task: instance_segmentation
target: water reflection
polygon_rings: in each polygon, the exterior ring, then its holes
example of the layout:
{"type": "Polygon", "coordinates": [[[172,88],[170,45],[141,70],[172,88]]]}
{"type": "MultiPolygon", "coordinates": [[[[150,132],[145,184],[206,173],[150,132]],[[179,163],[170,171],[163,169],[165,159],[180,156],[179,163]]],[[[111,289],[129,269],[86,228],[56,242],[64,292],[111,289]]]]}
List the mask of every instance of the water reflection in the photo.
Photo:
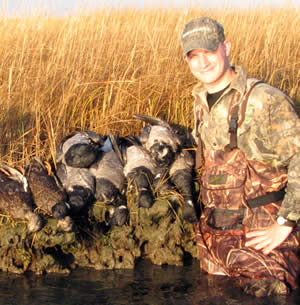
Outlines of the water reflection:
{"type": "Polygon", "coordinates": [[[0,273],[0,305],[8,305],[12,304],[25,305],[43,304],[60,305],[138,305],[233,305],[295,305],[300,304],[299,290],[287,297],[282,296],[263,298],[259,299],[245,294],[238,288],[234,287],[234,281],[226,277],[204,275],[199,272],[199,265],[197,261],[193,261],[191,265],[183,267],[169,266],[156,266],[146,261],[137,264],[135,270],[110,270],[98,271],[87,269],[75,270],[71,275],[58,275],[52,274],[41,276],[32,274],[20,275],[0,273]]]}

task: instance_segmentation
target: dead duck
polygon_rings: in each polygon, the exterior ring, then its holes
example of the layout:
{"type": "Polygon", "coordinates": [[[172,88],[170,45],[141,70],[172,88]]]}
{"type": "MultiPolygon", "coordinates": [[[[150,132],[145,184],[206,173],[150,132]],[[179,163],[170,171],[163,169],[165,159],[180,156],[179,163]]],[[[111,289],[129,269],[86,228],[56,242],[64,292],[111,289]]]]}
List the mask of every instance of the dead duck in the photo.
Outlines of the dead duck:
{"type": "Polygon", "coordinates": [[[161,167],[165,166],[167,167],[171,165],[174,161],[178,152],[180,149],[181,141],[178,135],[174,131],[168,123],[160,119],[149,116],[143,115],[139,115],[135,114],[134,118],[141,120],[149,124],[143,128],[139,137],[140,141],[153,158],[161,167]]]}
{"type": "Polygon", "coordinates": [[[73,226],[73,222],[70,216],[68,216],[70,208],[70,204],[67,202],[68,198],[67,194],[63,188],[60,184],[55,176],[49,174],[47,169],[45,165],[38,157],[34,157],[25,168],[25,177],[27,178],[31,192],[32,192],[33,198],[36,205],[38,207],[58,220],[57,226],[64,231],[68,232],[72,231],[73,226]]]}
{"type": "Polygon", "coordinates": [[[194,180],[192,172],[194,165],[194,160],[192,156],[188,150],[182,150],[177,156],[175,160],[172,164],[169,171],[170,180],[175,186],[179,192],[183,197],[184,201],[183,210],[183,217],[187,222],[192,223],[197,223],[199,220],[199,212],[196,207],[194,201],[195,192],[194,185],[194,180]]]}
{"type": "Polygon", "coordinates": [[[138,197],[138,207],[148,208],[152,207],[155,199],[153,194],[152,187],[153,182],[154,178],[157,173],[157,165],[149,153],[142,145],[136,137],[130,136],[122,139],[122,154],[124,162],[124,173],[129,185],[135,185],[137,189],[138,197]]]}
{"type": "Polygon", "coordinates": [[[198,215],[194,202],[194,184],[192,171],[194,166],[194,161],[192,156],[187,150],[183,150],[181,138],[179,136],[168,123],[160,119],[149,116],[136,114],[134,117],[149,124],[142,129],[140,136],[140,140],[142,144],[157,164],[158,168],[155,180],[158,180],[162,177],[168,175],[171,181],[184,198],[183,213],[183,218],[187,221],[193,223],[198,222],[198,215]]]}
{"type": "Polygon", "coordinates": [[[91,173],[95,178],[95,198],[97,201],[101,201],[111,207],[111,213],[109,221],[109,224],[121,226],[127,222],[129,216],[129,212],[126,205],[126,179],[123,171],[124,169],[123,164],[118,147],[114,148],[112,142],[116,141],[113,135],[109,135],[106,139],[102,148],[101,147],[102,152],[101,157],[95,163],[91,165],[89,169],[91,173]]]}
{"type": "Polygon", "coordinates": [[[28,186],[28,182],[26,178],[22,173],[15,169],[4,164],[0,164],[0,212],[5,215],[9,216],[16,219],[27,220],[28,222],[27,227],[29,232],[36,232],[42,229],[44,223],[42,217],[38,214],[34,212],[35,206],[31,191],[28,186]]]}
{"type": "Polygon", "coordinates": [[[85,207],[94,202],[95,186],[95,178],[90,172],[88,167],[95,161],[100,153],[99,147],[102,142],[99,140],[95,147],[96,150],[88,148],[88,144],[94,146],[94,141],[89,138],[89,135],[93,134],[93,138],[100,139],[92,132],[79,132],[79,133],[66,137],[58,146],[56,152],[56,175],[67,193],[69,198],[68,202],[70,206],[70,214],[76,215],[85,207]]]}

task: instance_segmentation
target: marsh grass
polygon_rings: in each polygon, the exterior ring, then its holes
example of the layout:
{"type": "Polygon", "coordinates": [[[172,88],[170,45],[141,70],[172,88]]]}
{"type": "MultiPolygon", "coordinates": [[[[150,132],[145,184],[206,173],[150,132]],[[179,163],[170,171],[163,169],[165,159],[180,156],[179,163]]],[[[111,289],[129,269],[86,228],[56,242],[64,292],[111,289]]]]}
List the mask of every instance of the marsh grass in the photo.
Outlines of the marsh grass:
{"type": "Polygon", "coordinates": [[[160,117],[174,124],[191,128],[193,124],[191,89],[196,82],[184,61],[179,37],[184,24],[192,18],[202,15],[207,15],[217,19],[224,24],[227,36],[233,43],[231,60],[233,64],[243,65],[252,76],[262,79],[281,89],[294,99],[300,101],[299,87],[300,83],[300,18],[299,9],[271,10],[236,11],[228,9],[216,11],[207,11],[199,9],[187,10],[104,10],[91,15],[79,15],[62,18],[39,17],[21,18],[0,18],[0,66],[1,144],[0,148],[2,161],[15,165],[24,166],[34,154],[46,160],[54,160],[56,145],[67,135],[76,130],[90,129],[101,134],[112,132],[122,135],[138,133],[142,125],[131,117],[136,112],[160,117]]]}

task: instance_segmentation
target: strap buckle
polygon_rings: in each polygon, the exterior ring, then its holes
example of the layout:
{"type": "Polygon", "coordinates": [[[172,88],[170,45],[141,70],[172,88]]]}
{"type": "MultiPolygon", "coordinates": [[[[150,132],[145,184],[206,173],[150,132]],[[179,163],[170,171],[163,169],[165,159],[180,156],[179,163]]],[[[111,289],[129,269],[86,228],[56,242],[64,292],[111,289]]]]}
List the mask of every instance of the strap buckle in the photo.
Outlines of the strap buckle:
{"type": "Polygon", "coordinates": [[[237,132],[238,124],[238,119],[236,118],[232,118],[230,122],[229,129],[229,133],[234,134],[238,133],[237,132]]]}

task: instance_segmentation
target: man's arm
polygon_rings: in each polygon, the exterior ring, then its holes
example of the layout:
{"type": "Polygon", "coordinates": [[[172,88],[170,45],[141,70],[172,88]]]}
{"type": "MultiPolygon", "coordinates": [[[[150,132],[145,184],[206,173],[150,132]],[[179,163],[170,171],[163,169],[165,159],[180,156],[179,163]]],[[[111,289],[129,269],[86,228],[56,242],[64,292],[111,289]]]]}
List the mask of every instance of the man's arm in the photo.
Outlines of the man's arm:
{"type": "MultiPolygon", "coordinates": [[[[298,115],[296,114],[289,98],[275,88],[269,87],[271,89],[266,89],[264,93],[268,96],[266,103],[265,121],[262,124],[262,129],[267,130],[265,136],[271,148],[279,157],[279,162],[287,166],[288,170],[288,180],[285,197],[277,215],[295,223],[300,219],[300,121],[298,115]]],[[[257,250],[261,250],[264,254],[268,254],[274,249],[281,245],[288,237],[293,230],[293,227],[279,224],[276,222],[264,230],[258,230],[247,233],[245,246],[254,248],[257,250]]]]}

